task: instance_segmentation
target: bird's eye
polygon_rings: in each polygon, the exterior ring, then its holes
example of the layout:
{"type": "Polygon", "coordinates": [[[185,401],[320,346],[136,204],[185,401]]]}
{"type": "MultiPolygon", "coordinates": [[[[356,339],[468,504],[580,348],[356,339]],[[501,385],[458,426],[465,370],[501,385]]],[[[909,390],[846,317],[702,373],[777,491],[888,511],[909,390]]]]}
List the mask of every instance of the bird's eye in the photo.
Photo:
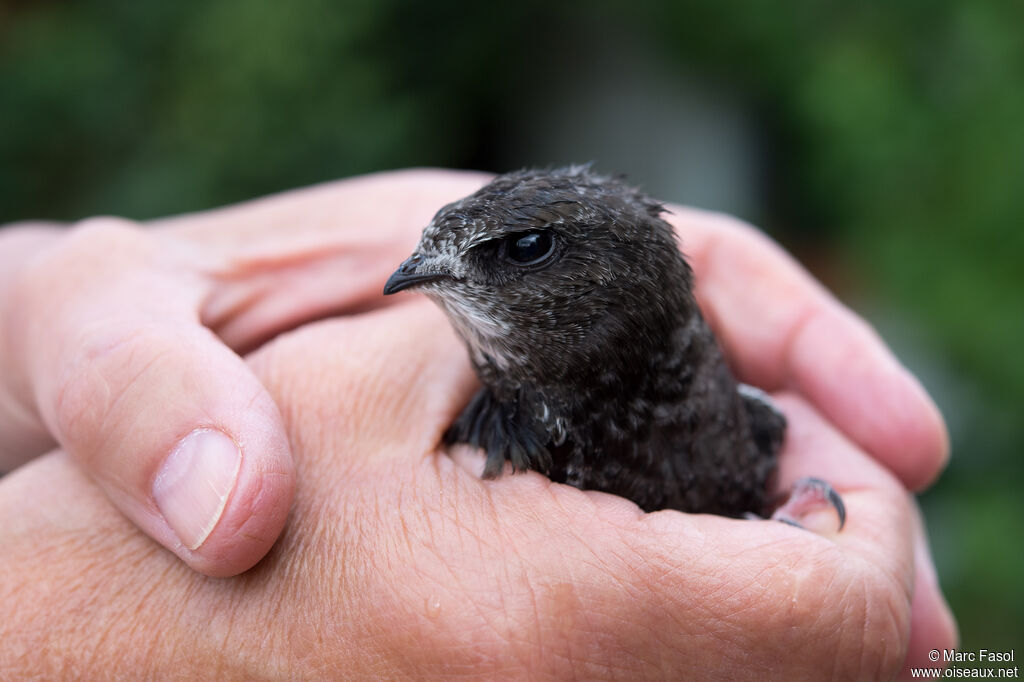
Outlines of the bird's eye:
{"type": "Polygon", "coordinates": [[[554,241],[550,231],[538,231],[511,235],[506,238],[503,249],[508,260],[517,265],[536,265],[550,257],[554,250],[554,241]]]}

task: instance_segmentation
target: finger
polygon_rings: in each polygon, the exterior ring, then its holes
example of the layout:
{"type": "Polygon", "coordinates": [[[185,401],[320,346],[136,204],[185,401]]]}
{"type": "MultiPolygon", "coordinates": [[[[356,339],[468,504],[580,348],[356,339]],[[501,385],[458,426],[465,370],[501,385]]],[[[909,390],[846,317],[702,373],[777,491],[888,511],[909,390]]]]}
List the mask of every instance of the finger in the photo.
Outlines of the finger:
{"type": "Polygon", "coordinates": [[[293,475],[289,448],[277,407],[244,362],[197,321],[194,311],[204,288],[198,279],[191,281],[163,268],[159,255],[163,246],[124,222],[99,218],[79,228],[29,269],[17,285],[23,313],[11,316],[12,353],[21,360],[22,385],[28,390],[21,400],[100,485],[115,505],[134,523],[197,570],[210,575],[232,575],[251,567],[270,548],[283,526],[292,495],[293,475]]]}
{"type": "MultiPolygon", "coordinates": [[[[7,334],[3,333],[4,326],[0,326],[0,383],[0,433],[3,437],[0,441],[0,475],[55,447],[55,441],[30,411],[25,410],[15,396],[18,389],[10,382],[15,373],[10,365],[12,358],[8,347],[7,334]]],[[[0,226],[0,320],[7,316],[5,310],[15,303],[8,294],[16,274],[22,264],[56,241],[62,232],[55,225],[46,223],[16,223],[0,226]]]]}
{"type": "MultiPolygon", "coordinates": [[[[913,510],[906,491],[890,472],[869,457],[832,426],[810,405],[798,396],[783,393],[772,395],[787,417],[787,430],[784,448],[780,456],[777,484],[780,491],[786,491],[800,478],[811,476],[825,480],[841,495],[847,512],[847,523],[842,530],[829,537],[851,553],[871,560],[904,586],[909,598],[913,583],[913,510]]],[[[823,509],[821,513],[830,515],[834,513],[831,509],[823,509]]],[[[835,528],[834,520],[829,527],[835,528]]]]}
{"type": "Polygon", "coordinates": [[[774,391],[783,387],[799,391],[851,438],[894,472],[909,489],[920,489],[931,483],[948,460],[948,435],[938,409],[914,377],[904,369],[870,327],[831,296],[779,247],[761,234],[725,216],[674,207],[672,219],[682,235],[683,247],[696,270],[698,295],[733,366],[742,379],[774,391]]]}
{"type": "Polygon", "coordinates": [[[920,510],[915,508],[915,542],[914,546],[915,568],[915,585],[912,607],[910,643],[902,675],[903,679],[911,679],[910,668],[933,668],[939,665],[928,654],[933,651],[941,651],[958,648],[959,638],[956,622],[939,586],[920,510]]]}
{"type": "Polygon", "coordinates": [[[424,227],[440,207],[479,188],[488,178],[485,174],[431,170],[410,170],[369,175],[294,191],[208,213],[159,221],[153,226],[180,241],[196,245],[200,250],[193,258],[205,258],[218,285],[204,302],[201,319],[236,350],[246,351],[283,330],[292,328],[303,322],[341,313],[361,312],[396,302],[381,295],[384,281],[412,251],[424,227]]]}

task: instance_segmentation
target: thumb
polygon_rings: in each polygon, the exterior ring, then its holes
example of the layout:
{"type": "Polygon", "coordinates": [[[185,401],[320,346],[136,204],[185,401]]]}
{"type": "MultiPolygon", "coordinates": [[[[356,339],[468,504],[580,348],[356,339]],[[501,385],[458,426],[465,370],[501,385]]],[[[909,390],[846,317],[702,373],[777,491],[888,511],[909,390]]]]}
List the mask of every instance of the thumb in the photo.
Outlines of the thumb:
{"type": "Polygon", "coordinates": [[[14,315],[15,350],[27,379],[28,400],[47,429],[101,486],[111,501],[135,524],[198,571],[213,576],[234,575],[251,567],[269,550],[283,527],[293,495],[293,465],[280,414],[273,400],[242,360],[200,323],[188,300],[188,286],[165,271],[137,268],[138,259],[145,261],[146,237],[132,228],[104,223],[82,232],[35,268],[20,287],[19,301],[29,314],[14,315]]]}

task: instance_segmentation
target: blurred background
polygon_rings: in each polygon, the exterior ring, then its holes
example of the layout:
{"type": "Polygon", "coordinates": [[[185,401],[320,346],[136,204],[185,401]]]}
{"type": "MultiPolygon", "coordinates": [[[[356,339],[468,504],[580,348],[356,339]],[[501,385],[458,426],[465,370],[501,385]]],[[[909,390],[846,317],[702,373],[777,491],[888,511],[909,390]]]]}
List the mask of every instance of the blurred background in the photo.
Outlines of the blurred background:
{"type": "Polygon", "coordinates": [[[950,424],[955,456],[939,483],[921,497],[943,586],[960,621],[964,649],[1007,649],[1024,644],[1024,427],[1024,38],[1024,3],[923,0],[849,3],[797,0],[782,5],[751,0],[646,2],[524,0],[516,4],[391,0],[360,2],[244,0],[99,0],[0,2],[0,223],[27,218],[74,219],[101,212],[140,219],[208,208],[297,186],[383,169],[420,165],[505,171],[524,166],[594,161],[602,172],[621,172],[659,198],[732,212],[765,229],[877,328],[935,396],[950,424]]]}

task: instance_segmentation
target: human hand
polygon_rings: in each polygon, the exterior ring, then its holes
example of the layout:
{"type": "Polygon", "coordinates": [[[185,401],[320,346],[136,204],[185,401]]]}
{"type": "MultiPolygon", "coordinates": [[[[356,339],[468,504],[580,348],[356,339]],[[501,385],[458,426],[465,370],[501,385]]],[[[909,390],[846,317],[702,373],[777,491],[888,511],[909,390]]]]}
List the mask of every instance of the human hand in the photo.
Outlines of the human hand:
{"type": "MultiPolygon", "coordinates": [[[[479,175],[415,171],[371,176],[288,194],[230,209],[161,221],[153,229],[158,241],[152,250],[177,253],[190,283],[199,280],[206,288],[197,317],[232,348],[243,350],[284,329],[330,313],[366,310],[381,305],[380,284],[416,241],[420,229],[440,205],[474,190],[487,179],[479,175]]],[[[698,297],[742,379],[771,388],[787,387],[799,391],[850,436],[900,476],[906,486],[919,487],[938,474],[947,454],[944,427],[930,400],[864,325],[829,296],[772,243],[750,230],[722,217],[677,208],[674,218],[698,275],[698,297]]],[[[922,535],[918,534],[913,635],[931,641],[952,637],[954,626],[939,593],[922,535]]],[[[280,499],[264,493],[242,510],[257,517],[280,499]]],[[[120,451],[116,464],[128,469],[144,467],[148,460],[120,451]]],[[[20,386],[20,413],[33,413],[32,391],[20,386]]],[[[232,538],[218,527],[200,550],[214,547],[217,538],[232,538]]],[[[229,499],[225,519],[245,492],[235,491],[229,499]]],[[[265,548],[274,540],[270,532],[252,544],[265,548]]],[[[109,459],[85,460],[100,471],[109,459]]],[[[135,487],[144,498],[146,486],[135,487]]]]}
{"type": "Polygon", "coordinates": [[[191,566],[210,575],[230,575],[249,568],[265,554],[283,527],[292,497],[293,477],[291,457],[278,409],[244,362],[202,323],[203,307],[216,290],[208,253],[124,221],[94,218],[64,233],[47,228],[16,227],[0,235],[5,251],[0,299],[0,435],[0,472],[60,443],[77,460],[128,518],[191,566]]]}
{"type": "Polygon", "coordinates": [[[535,472],[483,481],[471,469],[482,463],[467,450],[439,451],[440,435],[476,387],[463,351],[441,313],[425,300],[408,300],[391,308],[313,324],[277,338],[250,357],[250,365],[281,411],[297,467],[294,512],[282,538],[259,566],[234,580],[205,579],[146,541],[63,455],[50,455],[0,480],[0,575],[1,672],[14,677],[70,674],[210,676],[226,679],[433,676],[687,678],[712,670],[721,677],[874,678],[894,675],[903,661],[922,585],[915,586],[915,545],[922,540],[906,490],[892,475],[828,424],[807,401],[790,393],[775,396],[791,422],[781,462],[780,487],[807,473],[827,477],[843,495],[850,515],[842,533],[825,536],[769,521],[746,521],[668,511],[645,514],[625,499],[553,483],[535,472]]]}
{"type": "MultiPolygon", "coordinates": [[[[291,457],[277,408],[238,355],[279,332],[315,318],[381,304],[381,284],[399,258],[404,236],[424,224],[446,195],[421,186],[408,174],[373,176],[236,208],[163,221],[144,228],[125,220],[97,217],[62,231],[55,226],[17,225],[0,232],[0,474],[59,444],[87,471],[128,519],[195,569],[213,576],[233,575],[249,568],[265,554],[281,530],[291,502],[293,482],[291,457]]],[[[455,181],[463,186],[479,176],[467,175],[455,181]]]]}

